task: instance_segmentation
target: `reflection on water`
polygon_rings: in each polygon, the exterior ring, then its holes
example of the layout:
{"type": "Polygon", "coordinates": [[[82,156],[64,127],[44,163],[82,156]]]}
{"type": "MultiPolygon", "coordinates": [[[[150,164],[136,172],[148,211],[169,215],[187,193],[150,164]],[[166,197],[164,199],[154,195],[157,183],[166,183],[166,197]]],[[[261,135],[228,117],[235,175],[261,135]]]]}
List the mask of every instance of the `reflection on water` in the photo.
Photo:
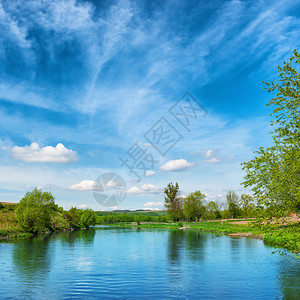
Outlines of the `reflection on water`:
{"type": "Polygon", "coordinates": [[[15,266],[15,270],[17,271],[19,276],[25,279],[30,280],[42,280],[45,275],[50,271],[51,263],[51,258],[52,254],[49,251],[49,244],[51,237],[47,235],[46,236],[42,236],[31,238],[28,240],[22,240],[15,242],[12,255],[13,262],[15,266]]]}
{"type": "Polygon", "coordinates": [[[181,230],[171,230],[168,236],[168,259],[171,265],[180,265],[181,257],[181,248],[183,247],[184,239],[184,232],[181,230]]]}
{"type": "Polygon", "coordinates": [[[231,239],[225,236],[194,231],[126,228],[97,227],[86,230],[53,234],[48,236],[40,236],[26,240],[0,242],[0,282],[1,298],[35,299],[94,298],[151,299],[156,298],[195,299],[204,298],[227,299],[296,299],[300,293],[300,260],[290,256],[271,255],[273,248],[264,245],[262,241],[242,238],[231,239]]]}
{"type": "Polygon", "coordinates": [[[206,242],[208,238],[208,234],[200,234],[194,231],[186,230],[188,231],[178,230],[171,230],[168,235],[168,259],[171,265],[180,265],[183,253],[186,253],[185,258],[196,261],[205,259],[205,252],[206,242]]]}
{"type": "Polygon", "coordinates": [[[278,263],[278,277],[283,295],[284,300],[285,299],[299,299],[300,297],[300,262],[299,264],[295,264],[294,257],[289,256],[282,260],[278,263]]]}
{"type": "Polygon", "coordinates": [[[72,248],[79,244],[82,246],[92,246],[95,235],[95,229],[91,227],[89,231],[84,230],[80,230],[73,232],[69,231],[62,233],[55,233],[51,235],[41,235],[25,240],[15,241],[12,255],[13,263],[18,274],[22,278],[29,281],[37,280],[43,280],[43,279],[51,269],[51,261],[53,256],[55,256],[55,247],[53,247],[53,242],[60,242],[64,245],[72,248]]]}
{"type": "Polygon", "coordinates": [[[71,247],[75,247],[77,243],[82,244],[88,246],[92,246],[94,240],[95,234],[95,228],[91,227],[88,231],[86,230],[69,231],[62,233],[58,233],[52,237],[58,240],[63,244],[67,245],[71,247]]]}

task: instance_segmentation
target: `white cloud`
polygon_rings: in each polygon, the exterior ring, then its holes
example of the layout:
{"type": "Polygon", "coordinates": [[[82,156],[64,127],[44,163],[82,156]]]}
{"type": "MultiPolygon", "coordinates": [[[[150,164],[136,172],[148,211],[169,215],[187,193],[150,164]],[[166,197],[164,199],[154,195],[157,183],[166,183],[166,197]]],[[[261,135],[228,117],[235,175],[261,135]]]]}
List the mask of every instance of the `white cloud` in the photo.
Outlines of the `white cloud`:
{"type": "Polygon", "coordinates": [[[100,191],[116,189],[115,188],[120,185],[119,184],[113,181],[109,181],[103,185],[102,182],[98,182],[91,180],[82,180],[80,183],[69,186],[70,191],[71,190],[84,191],[89,191],[96,190],[100,191]]]}
{"type": "Polygon", "coordinates": [[[149,193],[154,193],[159,192],[159,188],[157,186],[150,184],[144,184],[142,187],[142,189],[143,191],[148,193],[151,192],[149,193]]]}
{"type": "Polygon", "coordinates": [[[205,151],[204,155],[205,159],[204,162],[207,163],[217,163],[221,162],[221,159],[219,158],[217,158],[218,151],[216,150],[208,150],[206,151],[205,151]]]}
{"type": "Polygon", "coordinates": [[[144,206],[149,207],[155,206],[159,206],[163,205],[163,203],[159,201],[155,202],[148,202],[144,204],[144,206]]]}
{"type": "Polygon", "coordinates": [[[166,163],[160,167],[161,170],[166,171],[177,171],[181,170],[195,166],[195,163],[192,163],[188,162],[184,159],[178,159],[176,160],[171,160],[166,163]]]}
{"type": "Polygon", "coordinates": [[[151,170],[146,170],[145,176],[147,177],[152,176],[156,174],[156,172],[151,170]]]}
{"type": "Polygon", "coordinates": [[[75,151],[67,149],[63,144],[59,143],[56,147],[48,146],[40,148],[38,143],[33,143],[29,146],[21,147],[16,146],[12,148],[12,152],[13,158],[17,160],[21,160],[27,162],[43,162],[60,163],[64,163],[73,162],[78,160],[78,155],[75,151]]]}
{"type": "Polygon", "coordinates": [[[221,162],[221,159],[214,157],[209,159],[204,160],[204,162],[209,163],[217,163],[221,162]]]}
{"type": "Polygon", "coordinates": [[[139,187],[135,186],[128,189],[127,193],[130,194],[157,194],[161,193],[161,189],[158,187],[154,185],[150,184],[144,184],[141,189],[139,187]]]}
{"type": "Polygon", "coordinates": [[[110,180],[110,182],[109,180],[105,186],[109,188],[112,187],[118,186],[118,183],[115,182],[110,180]]]}
{"type": "Polygon", "coordinates": [[[86,204],[83,204],[79,205],[80,210],[81,209],[84,209],[88,207],[88,205],[86,204]]]}
{"type": "Polygon", "coordinates": [[[235,156],[231,155],[227,157],[218,157],[219,150],[206,150],[204,154],[205,159],[203,160],[206,164],[207,163],[213,164],[221,162],[230,161],[234,159],[234,157],[235,156]]]}
{"type": "Polygon", "coordinates": [[[69,189],[73,190],[82,191],[90,191],[94,189],[97,184],[95,181],[89,180],[82,180],[84,181],[79,182],[81,183],[75,184],[69,187],[69,189]]]}
{"type": "Polygon", "coordinates": [[[207,150],[205,153],[205,158],[209,159],[213,157],[217,154],[217,151],[215,150],[207,150]]]}
{"type": "Polygon", "coordinates": [[[153,207],[145,207],[144,210],[151,210],[149,211],[154,210],[158,211],[162,209],[161,208],[153,207]]]}
{"type": "Polygon", "coordinates": [[[135,186],[133,187],[131,187],[131,188],[127,190],[127,194],[139,194],[143,193],[143,191],[137,187],[135,186]]]}

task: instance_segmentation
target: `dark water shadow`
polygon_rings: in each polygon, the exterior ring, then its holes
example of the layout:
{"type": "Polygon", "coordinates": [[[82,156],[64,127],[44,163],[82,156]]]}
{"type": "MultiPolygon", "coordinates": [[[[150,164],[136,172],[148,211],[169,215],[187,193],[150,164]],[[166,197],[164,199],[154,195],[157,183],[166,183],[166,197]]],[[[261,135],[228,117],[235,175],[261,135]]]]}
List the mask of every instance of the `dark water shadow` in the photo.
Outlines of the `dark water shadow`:
{"type": "Polygon", "coordinates": [[[19,277],[27,281],[40,281],[44,279],[47,275],[50,270],[51,266],[51,258],[54,253],[49,251],[51,236],[47,235],[40,235],[42,236],[34,237],[29,239],[16,241],[14,243],[14,247],[12,251],[12,261],[18,276],[19,277]]]}

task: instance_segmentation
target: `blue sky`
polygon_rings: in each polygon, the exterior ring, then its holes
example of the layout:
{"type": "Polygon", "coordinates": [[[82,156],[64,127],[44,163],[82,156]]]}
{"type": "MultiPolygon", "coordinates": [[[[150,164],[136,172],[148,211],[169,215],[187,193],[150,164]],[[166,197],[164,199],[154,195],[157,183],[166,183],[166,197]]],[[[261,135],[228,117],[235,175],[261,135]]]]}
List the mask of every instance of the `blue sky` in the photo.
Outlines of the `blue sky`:
{"type": "Polygon", "coordinates": [[[162,190],[170,181],[178,181],[183,195],[199,189],[207,195],[207,200],[223,201],[227,189],[235,189],[239,194],[246,192],[240,185],[244,176],[240,163],[249,160],[258,147],[270,145],[269,108],[264,107],[271,95],[264,91],[262,81],[276,80],[277,74],[276,66],[292,55],[293,49],[300,49],[300,1],[97,1],[8,1],[0,0],[0,200],[18,202],[24,193],[36,186],[52,192],[58,204],[66,208],[73,206],[102,210],[107,209],[95,201],[91,191],[98,176],[108,172],[116,173],[124,178],[128,189],[126,198],[119,204],[118,209],[162,208],[163,199],[162,190]],[[151,146],[144,136],[162,116],[183,136],[164,156],[151,146]],[[206,108],[207,114],[192,120],[189,132],[170,115],[169,109],[183,96],[187,90],[206,108]],[[119,161],[136,142],[145,151],[152,154],[156,161],[153,167],[136,182],[129,170],[119,161]]]}

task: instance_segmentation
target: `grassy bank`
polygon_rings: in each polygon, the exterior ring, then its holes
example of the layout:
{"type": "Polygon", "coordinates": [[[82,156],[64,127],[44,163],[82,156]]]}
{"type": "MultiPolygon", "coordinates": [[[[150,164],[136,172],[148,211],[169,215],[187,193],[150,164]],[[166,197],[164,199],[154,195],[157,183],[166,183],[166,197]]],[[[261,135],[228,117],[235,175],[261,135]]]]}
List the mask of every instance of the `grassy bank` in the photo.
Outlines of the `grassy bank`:
{"type": "Polygon", "coordinates": [[[115,225],[131,227],[134,226],[144,228],[156,228],[177,229],[179,228],[187,230],[197,230],[209,232],[215,232],[237,237],[260,238],[267,244],[277,247],[282,248],[295,253],[298,255],[300,252],[300,224],[291,222],[287,224],[265,224],[262,222],[251,221],[246,224],[238,224],[241,222],[225,221],[208,221],[206,222],[202,222],[190,223],[186,222],[170,223],[155,223],[129,224],[120,223],[115,225]]]}
{"type": "MultiPolygon", "coordinates": [[[[34,233],[44,234],[54,232],[65,231],[79,229],[84,229],[89,227],[89,225],[94,225],[94,220],[92,223],[87,217],[83,215],[83,211],[73,208],[68,211],[63,211],[63,209],[57,207],[57,210],[51,210],[51,220],[49,226],[45,227],[42,227],[34,233]],[[80,218],[82,215],[84,219],[80,218]]],[[[6,239],[21,238],[27,238],[34,235],[33,233],[28,230],[25,230],[17,221],[15,211],[18,204],[9,203],[0,203],[0,240],[6,239]]],[[[96,214],[94,218],[96,218],[96,214]]]]}
{"type": "Polygon", "coordinates": [[[6,207],[0,210],[0,239],[9,238],[13,238],[20,237],[18,238],[25,237],[29,237],[31,234],[24,231],[15,219],[14,213],[13,209],[8,209],[10,208],[6,207]]]}

